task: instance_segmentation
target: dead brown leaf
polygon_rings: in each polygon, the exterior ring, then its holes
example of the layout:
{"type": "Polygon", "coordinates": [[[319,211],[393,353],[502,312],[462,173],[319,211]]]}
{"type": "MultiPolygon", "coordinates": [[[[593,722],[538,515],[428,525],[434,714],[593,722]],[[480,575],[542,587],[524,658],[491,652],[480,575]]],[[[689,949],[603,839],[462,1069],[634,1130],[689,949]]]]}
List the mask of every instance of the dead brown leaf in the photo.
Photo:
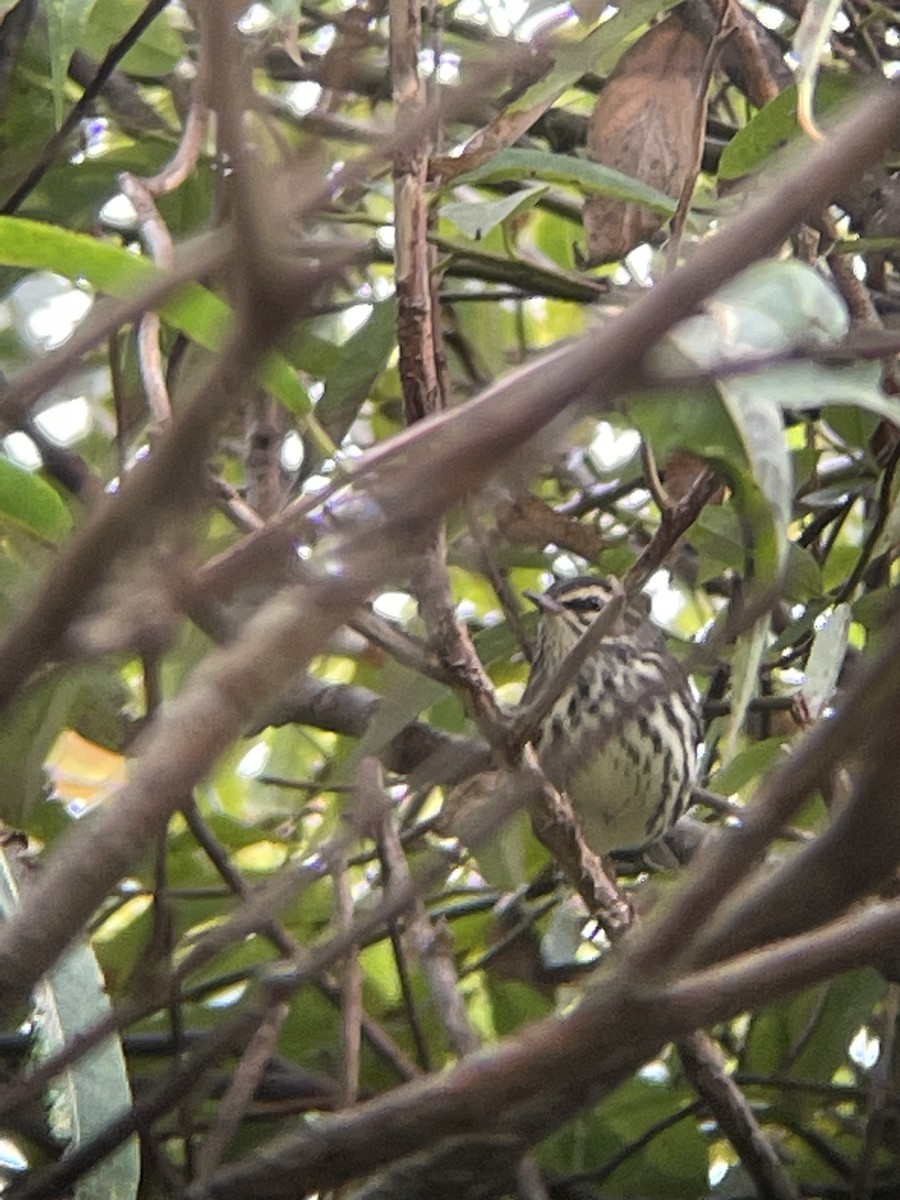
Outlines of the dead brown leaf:
{"type": "MultiPolygon", "coordinates": [[[[695,161],[698,135],[698,116],[705,117],[700,96],[708,47],[700,35],[686,28],[677,10],[642,36],[620,60],[595,104],[589,125],[587,155],[592,161],[610,166],[677,199],[695,161]]],[[[659,231],[665,219],[642,206],[595,195],[585,202],[584,221],[591,266],[617,260],[659,231]]]]}

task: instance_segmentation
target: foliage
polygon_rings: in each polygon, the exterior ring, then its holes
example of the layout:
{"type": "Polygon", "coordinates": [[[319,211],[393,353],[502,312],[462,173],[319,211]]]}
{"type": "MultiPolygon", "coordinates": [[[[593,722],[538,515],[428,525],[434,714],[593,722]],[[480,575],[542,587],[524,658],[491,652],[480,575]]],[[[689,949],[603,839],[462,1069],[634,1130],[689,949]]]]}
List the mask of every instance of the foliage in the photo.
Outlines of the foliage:
{"type": "Polygon", "coordinates": [[[428,4],[425,9],[276,0],[251,5],[21,0],[0,6],[0,252],[5,300],[0,488],[0,761],[4,767],[0,994],[8,1062],[0,1106],[13,1196],[320,1195],[354,1181],[359,1196],[543,1194],[522,1181],[536,1169],[552,1197],[896,1195],[897,803],[897,365],[898,182],[879,125],[896,96],[865,101],[873,73],[894,74],[900,28],[886,7],[784,4],[720,11],[714,0],[599,6],[428,4]],[[522,694],[536,622],[521,593],[585,571],[619,578],[632,596],[643,589],[704,702],[703,768],[692,830],[706,842],[696,870],[620,862],[620,880],[642,924],[614,947],[586,920],[521,812],[498,821],[522,754],[510,715],[522,694]],[[629,114],[653,91],[646,124],[609,130],[617,161],[589,162],[591,110],[612,71],[629,114]],[[690,76],[643,66],[664,18],[692,38],[690,76]],[[651,238],[609,263],[581,227],[586,199],[621,238],[651,238]],[[693,1067],[694,1026],[716,1033],[693,1067]],[[647,171],[642,152],[660,144],[672,158],[647,171]],[[792,44],[802,62],[795,87],[783,55],[792,44]],[[839,122],[867,102],[850,136],[839,122]],[[68,1042],[95,1030],[99,1050],[68,1042]]]}

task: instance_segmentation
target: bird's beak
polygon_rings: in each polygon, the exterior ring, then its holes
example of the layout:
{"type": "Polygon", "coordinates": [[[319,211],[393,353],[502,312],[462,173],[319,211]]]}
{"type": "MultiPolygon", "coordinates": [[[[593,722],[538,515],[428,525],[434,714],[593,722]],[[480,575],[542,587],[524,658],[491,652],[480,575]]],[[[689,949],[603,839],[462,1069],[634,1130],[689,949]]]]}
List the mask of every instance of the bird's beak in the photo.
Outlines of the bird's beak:
{"type": "Polygon", "coordinates": [[[522,592],[540,611],[548,614],[557,615],[561,614],[565,612],[565,607],[557,600],[545,594],[540,594],[527,591],[522,592]]]}

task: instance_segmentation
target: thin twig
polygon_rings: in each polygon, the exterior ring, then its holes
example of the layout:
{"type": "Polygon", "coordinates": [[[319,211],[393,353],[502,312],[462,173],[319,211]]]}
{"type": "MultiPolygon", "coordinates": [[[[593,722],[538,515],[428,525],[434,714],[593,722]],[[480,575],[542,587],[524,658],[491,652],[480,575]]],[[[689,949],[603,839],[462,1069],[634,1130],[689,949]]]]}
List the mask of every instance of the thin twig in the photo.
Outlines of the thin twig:
{"type": "Polygon", "coordinates": [[[895,1116],[897,1091],[895,1050],[897,1039],[897,1024],[900,1017],[900,983],[890,982],[881,1010],[882,1030],[878,1061],[873,1070],[867,1104],[865,1136],[849,1200],[866,1200],[872,1193],[878,1154],[884,1139],[885,1126],[895,1116]]]}
{"type": "MultiPolygon", "coordinates": [[[[350,945],[345,960],[342,974],[340,1107],[350,1107],[356,1101],[359,1085],[363,977],[359,958],[359,945],[350,945]]],[[[353,925],[354,910],[346,854],[331,857],[330,867],[335,888],[336,926],[344,933],[353,925]]]]}
{"type": "MultiPolygon", "coordinates": [[[[433,926],[426,913],[421,900],[417,898],[411,908],[407,920],[407,935],[429,983],[432,998],[441,1023],[454,1049],[462,1056],[480,1049],[481,1043],[470,1022],[445,930],[433,926]]],[[[385,881],[386,890],[398,887],[408,891],[413,891],[411,874],[395,828],[389,805],[382,799],[378,841],[387,870],[385,881]]],[[[373,760],[369,760],[377,777],[380,766],[373,760]]]]}
{"type": "Polygon", "coordinates": [[[694,124],[694,159],[683,183],[675,212],[670,223],[670,237],[666,257],[666,268],[669,273],[676,267],[684,226],[690,207],[691,200],[702,166],[709,86],[716,63],[722,49],[734,32],[734,27],[728,23],[731,17],[731,0],[718,0],[720,7],[716,31],[708,46],[696,88],[694,124]]]}
{"type": "Polygon", "coordinates": [[[275,1053],[279,1031],[289,1012],[288,1004],[276,998],[268,1007],[257,1028],[253,1033],[233,1075],[231,1082],[219,1105],[215,1123],[203,1142],[197,1160],[194,1176],[199,1186],[209,1179],[218,1166],[234,1136],[271,1059],[275,1053]]]}

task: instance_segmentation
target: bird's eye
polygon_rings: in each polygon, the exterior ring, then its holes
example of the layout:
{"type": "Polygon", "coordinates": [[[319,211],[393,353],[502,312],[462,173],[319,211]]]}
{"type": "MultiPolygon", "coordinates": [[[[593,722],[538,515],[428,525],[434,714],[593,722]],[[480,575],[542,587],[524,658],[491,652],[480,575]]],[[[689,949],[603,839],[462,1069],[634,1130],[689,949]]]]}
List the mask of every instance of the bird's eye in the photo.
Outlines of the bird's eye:
{"type": "Polygon", "coordinates": [[[578,613],[596,613],[603,607],[604,599],[602,596],[595,594],[570,597],[565,602],[566,606],[578,613]]]}

